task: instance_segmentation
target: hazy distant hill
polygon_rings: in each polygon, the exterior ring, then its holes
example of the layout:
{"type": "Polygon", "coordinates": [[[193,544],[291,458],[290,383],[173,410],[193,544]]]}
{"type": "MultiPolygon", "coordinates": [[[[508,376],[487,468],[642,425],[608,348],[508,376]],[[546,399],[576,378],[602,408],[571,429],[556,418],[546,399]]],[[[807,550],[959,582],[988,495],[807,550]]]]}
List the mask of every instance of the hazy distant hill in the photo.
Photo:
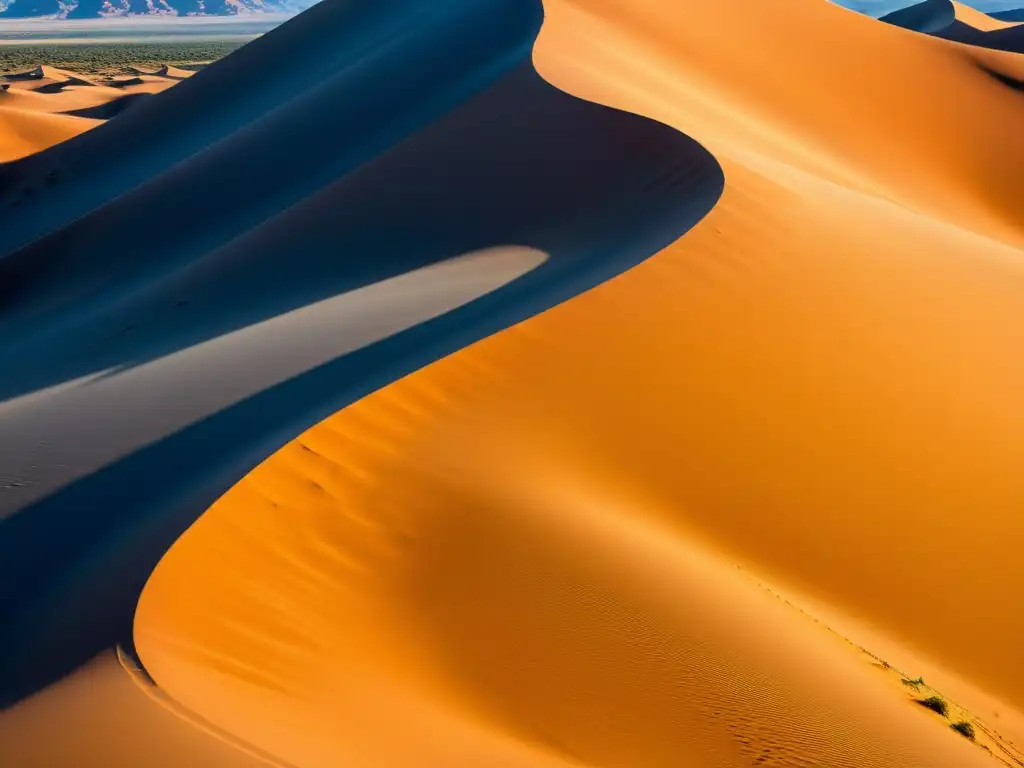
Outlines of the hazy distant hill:
{"type": "Polygon", "coordinates": [[[225,16],[249,13],[293,11],[299,10],[311,4],[306,0],[0,0],[0,18],[23,18],[43,16],[56,16],[64,18],[86,18],[116,15],[202,15],[225,16]]]}
{"type": "Polygon", "coordinates": [[[1014,10],[1010,10],[999,12],[990,13],[989,15],[1004,21],[1024,21],[1024,8],[1014,10]]]}

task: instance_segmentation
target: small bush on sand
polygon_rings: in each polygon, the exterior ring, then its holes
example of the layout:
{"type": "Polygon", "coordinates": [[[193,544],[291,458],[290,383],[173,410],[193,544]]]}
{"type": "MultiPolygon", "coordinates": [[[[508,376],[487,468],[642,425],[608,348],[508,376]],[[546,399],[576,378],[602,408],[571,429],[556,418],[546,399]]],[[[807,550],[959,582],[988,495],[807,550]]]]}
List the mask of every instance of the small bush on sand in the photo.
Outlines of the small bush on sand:
{"type": "Polygon", "coordinates": [[[932,696],[920,701],[921,705],[936,712],[945,717],[948,713],[948,707],[945,701],[940,697],[936,696],[932,696]]]}
{"type": "Polygon", "coordinates": [[[974,740],[975,736],[975,731],[972,723],[965,721],[960,721],[951,725],[951,728],[970,740],[974,740]]]}
{"type": "Polygon", "coordinates": [[[924,684],[923,677],[920,677],[915,680],[904,678],[900,681],[906,686],[917,690],[924,684]]]}

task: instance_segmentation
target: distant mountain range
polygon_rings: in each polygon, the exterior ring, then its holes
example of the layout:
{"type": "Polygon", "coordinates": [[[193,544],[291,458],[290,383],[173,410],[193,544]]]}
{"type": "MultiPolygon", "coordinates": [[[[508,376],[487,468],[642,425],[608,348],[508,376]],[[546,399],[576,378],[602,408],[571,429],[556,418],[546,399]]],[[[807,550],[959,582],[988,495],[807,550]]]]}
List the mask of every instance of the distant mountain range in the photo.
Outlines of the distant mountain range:
{"type": "Polygon", "coordinates": [[[133,15],[157,16],[162,15],[191,16],[229,16],[252,13],[281,12],[293,12],[301,10],[311,4],[308,0],[0,0],[0,18],[25,18],[46,16],[70,19],[133,15]]]}

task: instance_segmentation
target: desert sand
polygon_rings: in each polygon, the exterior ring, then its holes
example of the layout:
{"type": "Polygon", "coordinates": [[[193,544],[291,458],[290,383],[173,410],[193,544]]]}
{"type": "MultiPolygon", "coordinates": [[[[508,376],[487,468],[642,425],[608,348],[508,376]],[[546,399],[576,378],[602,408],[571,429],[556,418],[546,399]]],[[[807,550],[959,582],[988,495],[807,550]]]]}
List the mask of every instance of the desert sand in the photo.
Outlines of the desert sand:
{"type": "Polygon", "coordinates": [[[961,2],[953,1],[957,20],[962,22],[982,32],[988,32],[1020,26],[1020,22],[1004,21],[977,10],[961,2]]]}
{"type": "MultiPolygon", "coordinates": [[[[357,6],[329,1],[105,125],[0,171],[10,189],[57,171],[58,183],[26,199],[0,250],[3,352],[20,366],[0,381],[0,474],[15,478],[0,527],[0,606],[8,617],[0,679],[12,707],[0,716],[0,743],[17,732],[20,766],[52,766],[56,747],[42,737],[64,706],[74,724],[88,721],[75,691],[97,679],[112,717],[125,709],[182,764],[218,764],[220,751],[297,768],[328,766],[951,766],[1021,765],[1024,740],[1024,672],[1020,665],[1024,477],[1024,364],[1024,142],[1019,57],[897,28],[816,0],[546,0],[542,6],[521,0],[438,5],[416,0],[357,6]],[[198,189],[219,203],[181,225],[166,213],[198,189]],[[402,54],[442,47],[449,65],[409,68],[402,54]],[[401,112],[367,98],[401,73],[401,112]],[[192,128],[138,141],[174,114],[192,128]],[[915,702],[936,692],[950,703],[946,719],[915,702]],[[417,19],[402,47],[374,48],[417,19]],[[976,726],[975,744],[949,728],[961,718],[976,726]]],[[[108,765],[127,748],[110,732],[82,725],[75,755],[85,765],[108,765]]]]}
{"type": "Polygon", "coordinates": [[[956,17],[954,23],[939,33],[943,38],[957,42],[1020,54],[1024,52],[1024,23],[1003,21],[979,12],[961,3],[954,2],[956,17]]]}
{"type": "Polygon", "coordinates": [[[1012,53],[1024,53],[1024,23],[1000,20],[954,0],[927,0],[884,16],[882,20],[888,23],[955,42],[1012,53]]]}
{"type": "Polygon", "coordinates": [[[3,75],[5,88],[0,91],[0,163],[7,163],[31,156],[80,134],[118,115],[148,96],[165,90],[185,78],[179,73],[187,71],[165,67],[157,73],[144,77],[103,79],[90,77],[62,69],[43,65],[30,72],[3,75]]]}
{"type": "Polygon", "coordinates": [[[52,114],[45,110],[23,109],[24,100],[14,91],[0,92],[0,162],[9,162],[31,155],[48,147],[67,140],[99,124],[98,120],[63,114],[52,114]],[[7,106],[8,100],[15,101],[19,106],[7,106]]]}

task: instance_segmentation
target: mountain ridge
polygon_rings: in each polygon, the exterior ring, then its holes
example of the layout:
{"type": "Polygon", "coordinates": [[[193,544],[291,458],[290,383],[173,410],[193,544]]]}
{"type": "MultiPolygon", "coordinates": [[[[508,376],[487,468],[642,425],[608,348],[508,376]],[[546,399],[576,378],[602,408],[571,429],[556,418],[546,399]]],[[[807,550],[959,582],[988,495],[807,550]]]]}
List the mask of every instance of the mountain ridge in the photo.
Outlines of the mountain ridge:
{"type": "Polygon", "coordinates": [[[295,12],[306,8],[310,3],[299,0],[8,0],[0,0],[0,19],[51,17],[57,19],[78,19],[132,16],[236,16],[266,13],[295,12]]]}

